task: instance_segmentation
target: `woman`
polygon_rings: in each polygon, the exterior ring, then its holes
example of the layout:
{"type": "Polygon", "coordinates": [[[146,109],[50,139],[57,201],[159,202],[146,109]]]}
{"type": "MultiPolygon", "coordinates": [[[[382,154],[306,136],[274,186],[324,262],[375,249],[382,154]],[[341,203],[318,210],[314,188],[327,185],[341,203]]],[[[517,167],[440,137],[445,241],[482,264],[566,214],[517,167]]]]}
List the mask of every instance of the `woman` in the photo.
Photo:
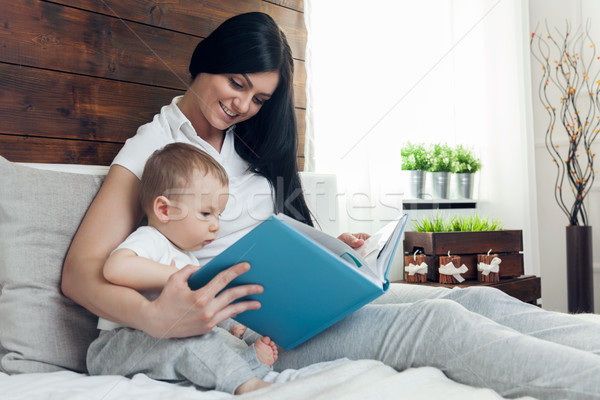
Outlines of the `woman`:
{"type": "MultiPolygon", "coordinates": [[[[62,284],[64,293],[98,315],[143,330],[156,337],[184,337],[206,333],[220,321],[249,309],[259,308],[258,302],[230,303],[239,298],[263,290],[256,284],[228,290],[217,296],[223,287],[249,267],[244,264],[234,266],[216,278],[210,286],[194,293],[189,292],[182,298],[182,288],[187,288],[186,278],[194,271],[188,267],[170,283],[156,302],[149,303],[135,291],[108,284],[100,275],[101,267],[108,255],[140,222],[141,211],[137,201],[141,172],[146,156],[171,141],[187,141],[199,146],[225,165],[230,178],[231,196],[221,230],[225,236],[241,236],[267,212],[282,211],[297,219],[310,223],[309,213],[302,196],[295,196],[292,202],[283,201],[300,186],[296,169],[296,124],[293,107],[291,52],[283,34],[271,18],[262,13],[251,13],[229,19],[196,47],[190,63],[191,85],[182,98],[177,98],[149,123],[141,127],[135,137],[130,139],[111,167],[103,185],[85,217],[66,258],[62,284]],[[248,194],[253,194],[258,204],[243,215],[240,207],[248,194]],[[272,197],[269,185],[273,185],[276,198],[275,205],[264,200],[272,197]],[[236,223],[241,217],[246,218],[241,229],[236,223]],[[226,129],[235,124],[235,141],[233,130],[226,129]],[[244,193],[250,187],[252,193],[244,193]]],[[[210,254],[215,255],[228,244],[218,239],[210,254]]],[[[211,258],[202,253],[200,259],[211,258]]]]}
{"type": "MultiPolygon", "coordinates": [[[[205,287],[193,292],[187,287],[187,279],[195,268],[187,267],[173,275],[157,300],[150,302],[133,290],[108,284],[102,277],[101,268],[109,253],[138,225],[141,214],[137,200],[141,170],[148,156],[155,150],[173,141],[189,142],[205,150],[224,166],[230,177],[230,200],[222,217],[221,236],[198,254],[202,264],[240,237],[270,213],[282,211],[296,219],[310,223],[310,217],[302,196],[295,196],[300,186],[295,163],[296,133],[292,97],[292,58],[285,37],[270,17],[259,13],[249,13],[229,19],[197,46],[190,63],[192,82],[183,97],[175,99],[129,140],[116,158],[100,191],[85,217],[65,261],[62,286],[65,294],[99,316],[143,331],[155,337],[186,337],[206,333],[218,323],[260,305],[255,301],[233,302],[241,297],[263,291],[259,285],[245,285],[220,292],[230,282],[249,268],[246,264],[235,265],[219,275],[205,287]]],[[[393,285],[392,289],[376,303],[365,307],[292,351],[280,353],[274,368],[300,367],[316,362],[344,357],[378,359],[399,370],[415,366],[430,365],[443,369],[450,378],[472,385],[490,387],[505,395],[525,395],[564,398],[592,398],[600,392],[600,351],[598,347],[600,332],[596,326],[551,313],[520,302],[495,290],[475,289],[462,290],[428,289],[393,285]]],[[[354,246],[361,245],[365,237],[346,234],[339,238],[354,246]]]]}

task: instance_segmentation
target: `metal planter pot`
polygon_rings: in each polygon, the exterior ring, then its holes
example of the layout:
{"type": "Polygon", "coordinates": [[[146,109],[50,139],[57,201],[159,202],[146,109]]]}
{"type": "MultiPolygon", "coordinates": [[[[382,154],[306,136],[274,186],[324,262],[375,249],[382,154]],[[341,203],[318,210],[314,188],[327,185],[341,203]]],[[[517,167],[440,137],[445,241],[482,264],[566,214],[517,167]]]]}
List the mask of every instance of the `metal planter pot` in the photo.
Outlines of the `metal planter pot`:
{"type": "Polygon", "coordinates": [[[404,186],[405,188],[404,193],[404,197],[408,199],[420,199],[424,198],[426,178],[425,171],[419,170],[406,170],[402,171],[405,178],[404,186]]]}
{"type": "Polygon", "coordinates": [[[430,179],[431,183],[431,193],[432,199],[449,199],[450,195],[450,172],[429,172],[430,179]]]}
{"type": "Polygon", "coordinates": [[[456,179],[456,194],[459,199],[473,199],[475,182],[475,173],[455,173],[456,179]]]}

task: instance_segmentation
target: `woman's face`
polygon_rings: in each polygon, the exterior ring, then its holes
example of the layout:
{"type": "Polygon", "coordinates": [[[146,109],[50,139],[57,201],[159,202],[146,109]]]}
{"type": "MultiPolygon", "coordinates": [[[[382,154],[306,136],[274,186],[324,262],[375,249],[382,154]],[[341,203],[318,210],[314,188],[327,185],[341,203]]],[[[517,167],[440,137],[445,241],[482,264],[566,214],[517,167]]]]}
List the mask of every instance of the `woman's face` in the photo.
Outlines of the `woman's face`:
{"type": "Polygon", "coordinates": [[[197,107],[212,127],[224,130],[237,123],[247,120],[257,114],[264,102],[268,101],[276,89],[279,82],[279,72],[266,72],[243,74],[214,74],[202,73],[197,76],[190,88],[197,103],[197,107]]]}

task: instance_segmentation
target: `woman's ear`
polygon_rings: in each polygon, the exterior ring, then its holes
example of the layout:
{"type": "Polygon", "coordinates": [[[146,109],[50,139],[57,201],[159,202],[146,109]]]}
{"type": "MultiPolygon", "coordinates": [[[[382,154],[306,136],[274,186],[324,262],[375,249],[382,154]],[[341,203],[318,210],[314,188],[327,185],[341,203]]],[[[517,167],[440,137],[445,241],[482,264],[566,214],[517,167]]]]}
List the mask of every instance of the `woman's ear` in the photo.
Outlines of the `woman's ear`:
{"type": "Polygon", "coordinates": [[[153,212],[156,218],[162,223],[167,223],[170,221],[170,217],[169,212],[170,202],[168,198],[164,196],[159,196],[155,198],[153,205],[153,212]]]}

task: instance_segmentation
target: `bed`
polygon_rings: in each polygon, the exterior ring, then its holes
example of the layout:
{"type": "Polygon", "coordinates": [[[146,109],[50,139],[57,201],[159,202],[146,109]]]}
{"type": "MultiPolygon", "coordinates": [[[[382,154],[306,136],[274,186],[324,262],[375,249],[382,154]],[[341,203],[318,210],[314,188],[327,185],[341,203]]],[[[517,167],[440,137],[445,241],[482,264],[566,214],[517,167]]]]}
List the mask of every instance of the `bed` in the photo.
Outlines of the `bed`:
{"type": "MultiPolygon", "coordinates": [[[[2,399],[221,399],[233,397],[227,393],[200,390],[186,385],[155,381],[140,373],[130,378],[115,376],[87,376],[85,366],[85,350],[97,334],[95,316],[63,296],[60,290],[61,268],[68,246],[86,210],[102,182],[107,167],[126,139],[187,86],[186,64],[194,46],[223,20],[239,12],[267,11],[283,28],[294,52],[296,113],[299,125],[298,165],[302,170],[305,109],[305,32],[302,0],[163,0],[55,0],[15,0],[0,2],[0,182],[0,392],[2,399]]],[[[492,390],[466,386],[447,379],[441,370],[426,367],[397,372],[376,360],[339,360],[269,375],[268,380],[279,384],[238,397],[250,399],[500,399],[492,390]]],[[[318,192],[324,190],[336,199],[335,176],[302,173],[303,182],[308,191],[308,201],[325,231],[336,233],[335,219],[330,219],[330,199],[318,192]]]]}
{"type": "MultiPolygon", "coordinates": [[[[59,288],[62,263],[66,251],[83,215],[99,187],[107,170],[105,166],[57,164],[25,164],[12,162],[0,157],[0,309],[0,391],[3,399],[160,399],[167,398],[190,399],[225,399],[233,395],[215,391],[205,391],[179,384],[155,381],[140,373],[130,378],[116,376],[88,376],[85,372],[85,354],[87,346],[97,333],[95,317],[62,295],[59,288]]],[[[466,386],[449,380],[439,369],[424,367],[398,372],[376,360],[340,360],[312,365],[302,369],[269,373],[268,380],[280,384],[237,397],[252,399],[274,398],[279,399],[420,399],[501,399],[493,390],[466,386]]],[[[302,173],[301,178],[307,191],[309,205],[325,230],[335,230],[335,219],[331,219],[329,201],[336,196],[335,177],[328,175],[302,173]]]]}

